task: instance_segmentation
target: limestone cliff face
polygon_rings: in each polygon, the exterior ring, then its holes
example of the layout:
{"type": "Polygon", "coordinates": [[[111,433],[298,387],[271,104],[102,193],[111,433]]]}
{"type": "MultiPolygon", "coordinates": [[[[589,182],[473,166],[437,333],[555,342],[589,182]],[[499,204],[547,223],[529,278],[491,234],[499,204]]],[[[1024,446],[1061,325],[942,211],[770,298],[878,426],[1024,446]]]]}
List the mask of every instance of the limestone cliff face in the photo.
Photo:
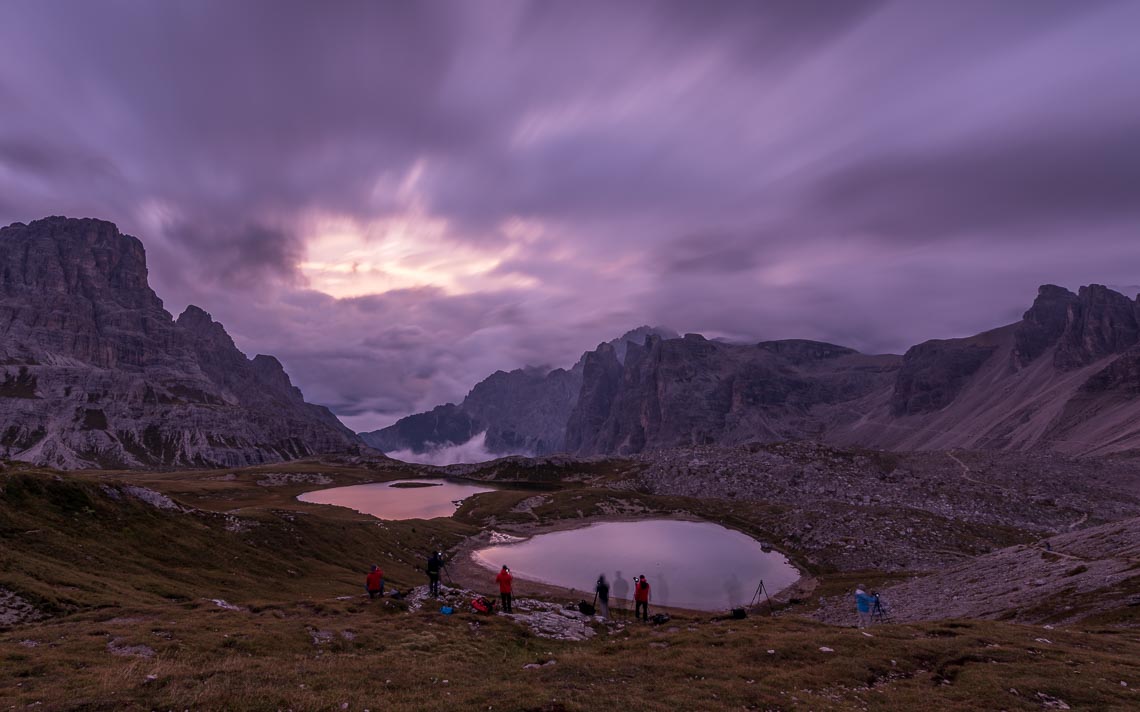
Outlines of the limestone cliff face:
{"type": "Polygon", "coordinates": [[[224,328],[201,309],[191,306],[175,322],[148,284],[143,244],[106,221],[55,217],[0,229],[0,455],[57,467],[234,466],[277,461],[319,453],[358,452],[365,446],[326,409],[306,403],[274,357],[264,356],[249,360],[236,347],[224,328]]]}
{"type": "Polygon", "coordinates": [[[571,414],[567,440],[568,449],[579,454],[631,454],[648,450],[716,444],[729,445],[747,442],[769,442],[817,435],[823,422],[815,411],[822,406],[839,407],[890,387],[899,357],[871,357],[834,345],[799,340],[743,345],[709,341],[694,333],[679,339],[647,338],[643,346],[629,345],[624,364],[617,364],[604,345],[586,359],[588,368],[577,409],[571,414]]]}

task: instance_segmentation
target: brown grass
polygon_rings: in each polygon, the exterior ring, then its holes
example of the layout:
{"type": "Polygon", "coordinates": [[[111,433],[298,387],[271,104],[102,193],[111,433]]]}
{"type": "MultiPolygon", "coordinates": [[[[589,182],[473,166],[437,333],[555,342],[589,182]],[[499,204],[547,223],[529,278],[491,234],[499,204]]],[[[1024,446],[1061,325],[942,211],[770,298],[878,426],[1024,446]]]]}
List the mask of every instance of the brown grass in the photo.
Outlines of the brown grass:
{"type": "MultiPolygon", "coordinates": [[[[872,628],[869,637],[852,628],[829,627],[792,615],[719,622],[710,616],[681,615],[665,626],[598,627],[598,636],[584,643],[544,640],[506,617],[442,616],[434,605],[410,614],[401,602],[359,597],[366,564],[374,560],[402,587],[421,583],[420,560],[428,550],[453,547],[493,515],[500,522],[528,492],[494,491],[468,502],[454,519],[383,522],[343,509],[295,502],[296,494],[313,486],[259,487],[257,471],[241,471],[231,480],[208,479],[225,473],[171,473],[130,477],[206,511],[187,515],[164,512],[135,501],[108,499],[98,487],[126,476],[95,473],[61,477],[26,469],[0,475],[0,582],[54,614],[49,621],[0,631],[0,707],[50,709],[297,709],[448,710],[745,709],[768,710],[1041,709],[1046,699],[1061,699],[1075,709],[1136,709],[1140,634],[1108,618],[1089,628],[1052,630],[994,622],[957,621],[872,628]],[[154,657],[122,657],[107,651],[112,640],[123,646],[149,646],[154,657]],[[243,532],[228,531],[225,512],[232,509],[257,525],[243,532]],[[243,608],[239,612],[221,609],[207,599],[220,597],[243,608]],[[552,659],[556,664],[529,671],[523,665],[552,659]]],[[[536,513],[545,522],[597,514],[614,496],[650,510],[710,516],[761,536],[768,508],[577,488],[552,492],[536,513]]],[[[899,576],[870,571],[820,576],[820,596],[848,590],[856,578],[876,587],[899,576]]],[[[343,484],[407,474],[327,466],[323,472],[343,484]]],[[[315,471],[294,463],[295,472],[315,471]]]]}

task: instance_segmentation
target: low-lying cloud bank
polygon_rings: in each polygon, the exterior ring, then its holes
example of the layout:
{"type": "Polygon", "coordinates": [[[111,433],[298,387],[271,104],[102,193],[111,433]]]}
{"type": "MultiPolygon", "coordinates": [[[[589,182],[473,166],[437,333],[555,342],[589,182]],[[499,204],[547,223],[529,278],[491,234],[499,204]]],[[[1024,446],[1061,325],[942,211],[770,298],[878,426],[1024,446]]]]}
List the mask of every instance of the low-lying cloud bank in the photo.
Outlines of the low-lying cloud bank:
{"type": "Polygon", "coordinates": [[[484,462],[514,454],[525,455],[530,453],[512,453],[498,454],[490,452],[485,445],[485,432],[478,434],[465,443],[447,446],[433,446],[425,453],[416,453],[410,450],[399,450],[385,453],[388,457],[405,462],[441,466],[456,464],[467,464],[484,462]]]}

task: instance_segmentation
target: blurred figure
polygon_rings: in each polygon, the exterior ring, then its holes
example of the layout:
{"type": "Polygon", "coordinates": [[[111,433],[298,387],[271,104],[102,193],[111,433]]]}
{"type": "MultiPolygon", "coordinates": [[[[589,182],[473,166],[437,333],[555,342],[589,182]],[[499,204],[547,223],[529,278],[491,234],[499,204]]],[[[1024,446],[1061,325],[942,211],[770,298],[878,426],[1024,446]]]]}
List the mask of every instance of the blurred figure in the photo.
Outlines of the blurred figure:
{"type": "Polygon", "coordinates": [[[365,589],[371,599],[373,599],[378,595],[383,597],[384,582],[382,570],[376,564],[372,564],[366,579],[365,589]]]}
{"type": "Polygon", "coordinates": [[[734,571],[726,581],[724,587],[728,602],[729,609],[742,605],[743,589],[742,583],[734,571]]]}
{"type": "Polygon", "coordinates": [[[634,594],[635,604],[635,620],[640,613],[644,622],[648,622],[648,605],[650,598],[650,586],[644,574],[641,574],[637,580],[634,594]]]}
{"type": "Polygon", "coordinates": [[[629,585],[623,576],[621,571],[619,569],[615,574],[614,584],[613,582],[612,590],[616,599],[628,600],[629,585]]]}
{"type": "Polygon", "coordinates": [[[512,582],[513,578],[508,568],[505,564],[499,573],[496,577],[496,581],[499,585],[501,599],[503,612],[510,614],[512,611],[512,582]]]}
{"type": "Polygon", "coordinates": [[[864,628],[871,624],[872,607],[874,602],[874,598],[866,592],[863,584],[858,584],[855,591],[855,597],[858,620],[858,628],[864,628]]]}
{"type": "Polygon", "coordinates": [[[609,605],[608,600],[610,587],[603,573],[599,575],[596,585],[596,596],[598,601],[600,614],[604,619],[609,620],[609,605]]]}

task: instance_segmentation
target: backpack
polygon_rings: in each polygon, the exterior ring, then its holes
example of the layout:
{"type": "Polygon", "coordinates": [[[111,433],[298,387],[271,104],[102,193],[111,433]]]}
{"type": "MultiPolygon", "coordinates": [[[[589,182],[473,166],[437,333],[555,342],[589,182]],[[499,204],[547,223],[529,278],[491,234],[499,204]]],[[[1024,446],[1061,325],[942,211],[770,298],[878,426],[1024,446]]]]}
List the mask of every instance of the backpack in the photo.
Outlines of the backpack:
{"type": "Polygon", "coordinates": [[[585,615],[591,616],[595,614],[595,606],[592,604],[585,601],[581,601],[577,604],[577,608],[579,612],[585,615]]]}
{"type": "Polygon", "coordinates": [[[731,617],[734,619],[744,619],[748,616],[745,608],[741,607],[742,608],[733,608],[731,612],[731,617]]]}
{"type": "Polygon", "coordinates": [[[653,624],[658,625],[666,623],[670,621],[670,615],[663,613],[659,613],[654,615],[650,618],[653,624]]]}
{"type": "Polygon", "coordinates": [[[489,614],[494,612],[494,603],[485,597],[480,596],[472,600],[471,604],[474,612],[489,614]]]}

